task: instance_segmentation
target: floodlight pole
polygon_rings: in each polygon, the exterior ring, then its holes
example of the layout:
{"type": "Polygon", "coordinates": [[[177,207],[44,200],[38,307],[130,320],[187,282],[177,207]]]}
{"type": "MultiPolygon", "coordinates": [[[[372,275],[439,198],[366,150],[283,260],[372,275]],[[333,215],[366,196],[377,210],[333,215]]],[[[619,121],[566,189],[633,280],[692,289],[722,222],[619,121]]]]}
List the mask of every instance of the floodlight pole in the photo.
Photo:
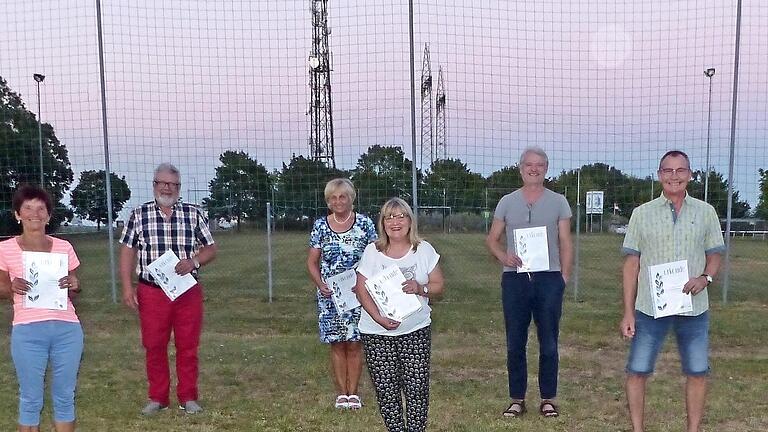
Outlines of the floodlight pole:
{"type": "Polygon", "coordinates": [[[44,182],[43,159],[42,141],[41,120],[41,100],[40,83],[44,81],[45,75],[34,73],[33,77],[37,84],[38,115],[38,136],[39,146],[40,180],[40,187],[45,189],[44,182]]]}
{"type": "Polygon", "coordinates": [[[708,203],[708,186],[711,168],[710,167],[710,142],[711,120],[712,92],[712,78],[715,74],[715,68],[709,68],[704,71],[704,75],[709,79],[709,90],[708,113],[707,139],[706,150],[706,165],[705,180],[704,201],[708,203]]]}

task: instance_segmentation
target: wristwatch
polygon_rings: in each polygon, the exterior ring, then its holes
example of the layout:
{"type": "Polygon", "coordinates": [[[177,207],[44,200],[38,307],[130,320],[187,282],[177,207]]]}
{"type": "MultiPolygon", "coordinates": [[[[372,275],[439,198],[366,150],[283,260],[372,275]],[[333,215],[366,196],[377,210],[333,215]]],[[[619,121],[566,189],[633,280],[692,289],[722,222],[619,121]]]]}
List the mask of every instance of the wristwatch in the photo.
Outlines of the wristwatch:
{"type": "Polygon", "coordinates": [[[198,269],[202,266],[201,265],[199,261],[196,257],[192,257],[191,259],[194,265],[195,270],[196,269],[198,269]]]}
{"type": "Polygon", "coordinates": [[[427,285],[426,284],[422,286],[422,291],[424,296],[427,296],[429,292],[429,289],[427,285]]]}
{"type": "Polygon", "coordinates": [[[708,286],[713,282],[713,278],[711,275],[704,273],[701,276],[705,278],[707,282],[707,286],[708,286]]]}

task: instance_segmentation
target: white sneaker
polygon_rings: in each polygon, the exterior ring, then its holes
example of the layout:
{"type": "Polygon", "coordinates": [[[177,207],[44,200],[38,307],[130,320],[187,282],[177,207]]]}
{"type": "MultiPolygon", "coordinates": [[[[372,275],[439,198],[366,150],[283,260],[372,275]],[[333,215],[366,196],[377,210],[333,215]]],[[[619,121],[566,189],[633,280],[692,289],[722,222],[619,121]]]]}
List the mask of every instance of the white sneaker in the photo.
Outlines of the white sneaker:
{"type": "Polygon", "coordinates": [[[156,414],[161,411],[168,409],[167,405],[164,406],[158,402],[154,401],[149,401],[141,411],[141,415],[150,416],[156,414]]]}
{"type": "Polygon", "coordinates": [[[185,411],[186,414],[195,414],[199,413],[203,411],[202,407],[199,405],[197,401],[187,401],[184,405],[179,407],[181,410],[185,411]]]}

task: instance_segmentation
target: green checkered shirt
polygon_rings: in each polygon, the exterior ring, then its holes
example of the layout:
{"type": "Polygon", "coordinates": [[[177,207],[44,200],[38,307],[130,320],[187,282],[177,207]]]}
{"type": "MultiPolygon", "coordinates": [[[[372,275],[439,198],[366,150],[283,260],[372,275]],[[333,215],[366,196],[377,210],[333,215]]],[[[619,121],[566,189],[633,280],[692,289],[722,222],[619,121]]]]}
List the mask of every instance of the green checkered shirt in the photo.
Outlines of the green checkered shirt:
{"type": "MultiPolygon", "coordinates": [[[[712,206],[687,194],[685,198],[679,214],[675,212],[671,201],[663,195],[636,208],[632,213],[622,249],[623,255],[635,255],[641,257],[635,308],[642,313],[653,316],[652,294],[649,283],[648,267],[655,265],[687,259],[688,265],[689,277],[696,277],[703,273],[706,263],[706,255],[724,252],[725,248],[718,218],[716,212],[712,206]]],[[[692,297],[693,311],[682,315],[696,316],[708,310],[708,289],[692,297]]]]}

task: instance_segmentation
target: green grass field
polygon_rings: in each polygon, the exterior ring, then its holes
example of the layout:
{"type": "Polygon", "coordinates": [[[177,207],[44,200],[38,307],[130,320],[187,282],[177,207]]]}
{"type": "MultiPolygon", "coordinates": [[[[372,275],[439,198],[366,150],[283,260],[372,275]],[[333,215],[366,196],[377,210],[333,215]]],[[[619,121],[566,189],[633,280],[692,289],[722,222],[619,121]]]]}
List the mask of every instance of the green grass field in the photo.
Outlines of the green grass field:
{"type": "MultiPolygon", "coordinates": [[[[84,291],[76,306],[86,334],[86,346],[79,378],[78,403],[79,431],[384,431],[368,375],[363,376],[361,394],[366,405],[360,412],[337,412],[332,408],[333,388],[329,377],[328,348],[318,342],[314,294],[305,270],[306,234],[277,233],[274,237],[274,302],[267,303],[265,237],[260,234],[221,233],[216,237],[221,249],[217,261],[204,270],[206,321],[201,350],[201,401],[206,411],[200,416],[187,416],[174,409],[146,419],[137,413],[147,398],[137,317],[111,299],[106,239],[98,236],[71,237],[83,264],[80,271],[84,291]]],[[[499,288],[500,268],[488,258],[481,234],[426,235],[442,255],[441,263],[447,279],[446,296],[434,306],[430,427],[431,431],[628,431],[623,390],[623,369],[628,345],[617,335],[620,316],[620,235],[593,235],[581,237],[580,294],[577,302],[569,285],[561,329],[560,418],[543,420],[533,411],[521,419],[502,419],[499,414],[507,405],[504,331],[499,288]]],[[[713,305],[711,337],[712,379],[705,425],[707,431],[768,431],[768,309],[768,255],[765,241],[740,239],[732,247],[732,284],[728,305],[723,307],[718,283],[710,292],[713,305]]],[[[683,430],[685,422],[682,378],[673,341],[669,339],[649,388],[647,415],[648,431],[683,430]]],[[[15,375],[9,352],[10,308],[4,308],[0,356],[0,408],[0,430],[14,430],[17,400],[15,375]]],[[[529,402],[534,409],[538,401],[536,374],[537,343],[532,332],[529,353],[529,402]]],[[[51,426],[49,401],[46,401],[42,431],[51,426]]]]}

